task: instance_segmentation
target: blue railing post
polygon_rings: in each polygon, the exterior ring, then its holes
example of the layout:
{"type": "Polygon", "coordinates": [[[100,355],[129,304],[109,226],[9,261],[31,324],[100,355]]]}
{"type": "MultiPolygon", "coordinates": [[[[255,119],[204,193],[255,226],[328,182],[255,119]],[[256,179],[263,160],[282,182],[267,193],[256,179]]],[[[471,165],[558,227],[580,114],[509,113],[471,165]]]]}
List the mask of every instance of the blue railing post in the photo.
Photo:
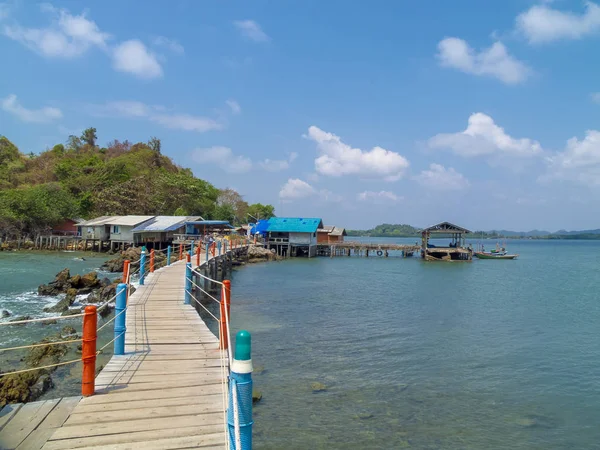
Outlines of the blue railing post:
{"type": "Polygon", "coordinates": [[[144,285],[145,272],[146,254],[146,246],[142,247],[140,262],[139,281],[139,285],[144,285]]]}
{"type": "Polygon", "coordinates": [[[222,244],[221,241],[218,241],[217,248],[218,246],[218,255],[221,256],[221,248],[222,244]]]}
{"type": "Polygon", "coordinates": [[[190,304],[191,302],[191,296],[192,284],[191,280],[192,276],[192,266],[191,262],[187,262],[189,263],[186,263],[186,272],[185,277],[186,275],[185,284],[185,289],[184,304],[190,304]]]}
{"type": "Polygon", "coordinates": [[[117,287],[117,292],[115,313],[114,336],[115,337],[114,344],[114,355],[124,355],[125,342],[126,320],[127,287],[126,283],[120,283],[117,287]]]}
{"type": "Polygon", "coordinates": [[[171,263],[171,246],[169,245],[167,249],[167,265],[168,267],[171,263]]]}
{"type": "Polygon", "coordinates": [[[242,330],[236,334],[235,352],[231,367],[229,400],[228,411],[228,419],[230,448],[238,450],[252,450],[252,427],[253,423],[252,412],[252,383],[251,336],[248,331],[242,330]],[[236,436],[236,419],[234,411],[234,394],[237,401],[237,421],[239,425],[239,435],[236,436]],[[238,438],[241,446],[235,445],[238,438]]]}

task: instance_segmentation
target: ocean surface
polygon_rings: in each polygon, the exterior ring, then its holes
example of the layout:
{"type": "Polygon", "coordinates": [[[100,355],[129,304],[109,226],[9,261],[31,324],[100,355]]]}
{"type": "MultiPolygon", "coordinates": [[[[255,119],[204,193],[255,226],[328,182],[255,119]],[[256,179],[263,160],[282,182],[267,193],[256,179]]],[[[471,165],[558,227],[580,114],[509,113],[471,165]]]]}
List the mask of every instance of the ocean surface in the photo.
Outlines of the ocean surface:
{"type": "MultiPolygon", "coordinates": [[[[600,448],[600,241],[507,241],[508,250],[520,254],[518,261],[474,261],[470,263],[426,263],[417,258],[348,257],[299,259],[242,266],[232,276],[232,331],[244,328],[252,332],[255,387],[263,393],[263,399],[254,409],[254,440],[256,449],[593,449],[600,448]],[[313,392],[312,383],[323,383],[325,390],[313,392]]],[[[32,294],[40,283],[48,281],[65,266],[82,273],[98,267],[103,258],[75,261],[76,254],[0,253],[0,309],[8,309],[14,314],[34,314],[50,301],[32,294]]],[[[51,326],[24,326],[9,336],[0,333],[1,348],[25,340],[51,326]]],[[[68,375],[73,379],[46,397],[78,393],[76,383],[80,368],[79,364],[68,375]]],[[[390,242],[414,243],[415,239],[369,239],[390,242]]],[[[496,241],[486,240],[486,248],[494,248],[496,241]]]]}

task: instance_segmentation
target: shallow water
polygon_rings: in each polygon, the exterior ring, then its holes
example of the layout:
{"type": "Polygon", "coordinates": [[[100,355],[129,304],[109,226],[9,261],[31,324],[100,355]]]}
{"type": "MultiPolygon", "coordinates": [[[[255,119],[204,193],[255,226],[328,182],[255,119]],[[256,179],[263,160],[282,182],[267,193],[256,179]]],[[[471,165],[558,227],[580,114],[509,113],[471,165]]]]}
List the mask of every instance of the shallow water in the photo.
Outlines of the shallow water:
{"type": "MultiPolygon", "coordinates": [[[[12,315],[0,322],[6,322],[19,316],[30,316],[34,318],[55,316],[56,314],[44,313],[42,308],[56,304],[62,297],[37,296],[37,287],[53,280],[55,275],[64,268],[70,268],[71,275],[84,274],[96,269],[99,277],[117,278],[120,274],[111,274],[99,271],[99,267],[109,257],[92,253],[74,252],[0,252],[0,310],[7,310],[12,315]]],[[[47,336],[57,333],[65,326],[71,326],[81,335],[82,317],[76,318],[59,320],[57,324],[45,323],[35,323],[24,325],[0,325],[0,348],[4,348],[32,344],[47,336]]],[[[81,363],[60,367],[51,375],[55,385],[43,398],[52,398],[67,395],[77,395],[80,391],[81,363]]],[[[7,372],[25,368],[21,360],[26,355],[28,350],[16,350],[0,353],[0,370],[7,372]]],[[[78,359],[80,355],[77,351],[77,343],[68,344],[69,352],[62,360],[78,359]]],[[[97,337],[100,346],[112,339],[110,326],[97,337]]],[[[112,349],[108,347],[106,352],[98,357],[98,365],[103,364],[110,358],[112,349]]],[[[76,302],[73,307],[82,305],[76,302]]]]}
{"type": "MultiPolygon", "coordinates": [[[[597,449],[600,436],[600,343],[598,339],[600,243],[576,241],[508,241],[509,250],[522,255],[516,261],[474,261],[470,263],[426,263],[416,258],[335,258],[295,259],[277,263],[252,265],[235,272],[233,280],[232,318],[234,331],[243,327],[252,332],[254,365],[266,370],[254,376],[255,385],[263,392],[263,399],[255,409],[255,443],[257,449],[303,448],[532,449],[597,449]],[[328,390],[313,394],[310,384],[323,382],[328,390]]],[[[496,242],[486,241],[487,248],[496,242]]]]}

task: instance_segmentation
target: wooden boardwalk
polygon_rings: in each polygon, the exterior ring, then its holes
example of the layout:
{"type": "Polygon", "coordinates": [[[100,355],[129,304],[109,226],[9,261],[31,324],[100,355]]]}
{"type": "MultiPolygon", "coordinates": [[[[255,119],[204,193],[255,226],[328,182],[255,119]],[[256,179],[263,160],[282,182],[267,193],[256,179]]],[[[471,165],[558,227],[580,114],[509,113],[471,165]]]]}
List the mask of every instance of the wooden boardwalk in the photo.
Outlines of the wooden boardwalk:
{"type": "Polygon", "coordinates": [[[184,305],[185,262],[178,262],[147,275],[146,282],[129,298],[126,321],[125,356],[114,356],[96,378],[96,395],[89,397],[51,400],[24,405],[12,413],[3,411],[0,415],[0,448],[44,449],[49,450],[81,448],[106,449],[138,449],[226,448],[226,436],[223,396],[224,382],[218,340],[198,315],[193,305],[184,305]]]}

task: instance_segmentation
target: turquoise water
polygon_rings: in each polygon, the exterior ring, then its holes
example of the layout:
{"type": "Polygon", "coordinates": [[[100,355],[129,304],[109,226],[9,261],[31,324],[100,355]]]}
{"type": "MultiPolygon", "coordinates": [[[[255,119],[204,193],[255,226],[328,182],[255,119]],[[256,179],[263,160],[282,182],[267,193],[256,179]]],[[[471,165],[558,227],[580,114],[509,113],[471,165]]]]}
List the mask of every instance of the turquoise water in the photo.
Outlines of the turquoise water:
{"type": "MultiPolygon", "coordinates": [[[[59,271],[68,267],[72,274],[84,274],[94,270],[98,271],[100,277],[108,277],[112,279],[119,275],[102,272],[98,269],[108,257],[92,253],[72,252],[24,252],[0,252],[0,310],[5,310],[11,313],[11,317],[0,320],[0,347],[4,348],[30,344],[59,331],[66,325],[71,326],[81,333],[82,317],[59,320],[57,324],[35,323],[24,325],[1,325],[1,324],[19,316],[30,316],[34,318],[55,316],[56,314],[44,313],[43,308],[54,304],[63,297],[46,297],[37,295],[37,288],[40,284],[50,282],[59,271]]],[[[80,391],[81,364],[74,364],[66,366],[59,367],[52,377],[56,387],[48,392],[43,398],[52,398],[64,395],[77,395],[80,391]]],[[[26,355],[27,349],[0,353],[0,369],[6,372],[25,368],[21,360],[26,355]]],[[[105,331],[99,334],[98,345],[110,341],[112,328],[108,326],[105,331]]],[[[75,359],[81,356],[76,351],[77,344],[69,344],[69,352],[63,360],[75,359]]],[[[110,358],[112,348],[108,348],[106,353],[99,356],[98,364],[103,364],[110,358]]],[[[76,302],[74,307],[83,305],[76,302]]]]}
{"type": "MultiPolygon", "coordinates": [[[[426,263],[416,258],[335,258],[299,259],[248,266],[236,272],[233,278],[232,320],[234,329],[246,328],[253,333],[253,362],[265,371],[254,376],[255,385],[263,392],[263,399],[255,409],[255,439],[256,449],[305,448],[526,449],[585,449],[600,448],[600,342],[598,335],[600,276],[600,242],[508,241],[508,249],[521,255],[516,261],[474,261],[470,263],[426,263]],[[312,382],[325,383],[327,391],[312,393],[312,382]]],[[[495,241],[486,241],[486,247],[495,246],[495,241]]]]}
{"type": "MultiPolygon", "coordinates": [[[[318,258],[249,265],[233,272],[232,317],[233,332],[243,327],[253,332],[253,360],[259,371],[254,376],[255,386],[263,392],[263,400],[255,408],[255,448],[260,449],[375,449],[379,448],[450,449],[585,449],[600,448],[600,342],[598,338],[600,242],[566,241],[508,241],[508,249],[521,255],[516,261],[474,261],[470,263],[425,263],[416,258],[318,258]],[[311,383],[325,383],[327,390],[313,394],[311,383]]],[[[104,258],[73,261],[77,254],[0,254],[0,307],[21,315],[40,310],[49,300],[35,298],[34,290],[66,265],[81,273],[98,267],[104,258]]],[[[80,365],[56,373],[65,380],[45,397],[77,394],[80,365]]],[[[53,326],[23,326],[10,338],[29,340],[53,326]]],[[[486,248],[495,247],[495,241],[486,241],[486,248]]],[[[8,337],[0,335],[3,348],[8,337]]]]}

